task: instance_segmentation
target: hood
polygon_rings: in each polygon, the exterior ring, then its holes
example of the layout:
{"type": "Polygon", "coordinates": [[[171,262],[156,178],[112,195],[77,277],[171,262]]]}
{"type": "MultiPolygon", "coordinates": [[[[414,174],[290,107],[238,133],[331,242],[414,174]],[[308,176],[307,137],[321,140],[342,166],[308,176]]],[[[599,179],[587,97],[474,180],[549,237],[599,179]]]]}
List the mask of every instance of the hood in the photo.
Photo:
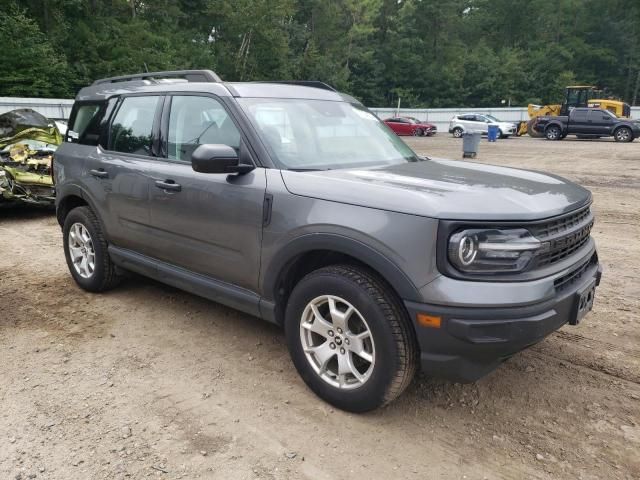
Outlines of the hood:
{"type": "Polygon", "coordinates": [[[349,169],[309,172],[282,171],[282,176],[288,191],[297,195],[434,218],[466,220],[530,220],[541,219],[565,213],[590,202],[591,194],[588,190],[558,176],[531,171],[483,164],[438,159],[382,167],[359,169],[349,169]]]}
{"type": "Polygon", "coordinates": [[[421,122],[418,124],[420,127],[435,128],[435,126],[436,125],[425,122],[421,122]]]}
{"type": "Polygon", "coordinates": [[[50,144],[56,146],[62,143],[62,136],[58,130],[55,123],[32,109],[18,109],[0,115],[0,148],[4,149],[10,145],[22,142],[26,140],[34,140],[50,144]]]}

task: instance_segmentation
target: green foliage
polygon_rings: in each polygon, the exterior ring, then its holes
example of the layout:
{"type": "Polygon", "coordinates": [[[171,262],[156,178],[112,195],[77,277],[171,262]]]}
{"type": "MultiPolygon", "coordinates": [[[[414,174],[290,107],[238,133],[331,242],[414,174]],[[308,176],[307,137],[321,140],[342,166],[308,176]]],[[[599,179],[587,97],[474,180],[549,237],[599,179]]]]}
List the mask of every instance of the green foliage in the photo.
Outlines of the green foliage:
{"type": "Polygon", "coordinates": [[[96,78],[140,71],[191,68],[211,68],[228,81],[295,79],[323,80],[373,106],[393,106],[400,96],[405,107],[499,106],[503,101],[516,105],[560,101],[565,85],[576,83],[606,87],[611,95],[640,103],[640,2],[617,0],[457,0],[0,0],[0,61],[0,95],[47,96],[69,96],[96,78]]]}
{"type": "Polygon", "coordinates": [[[26,16],[24,12],[15,5],[11,4],[0,12],[0,63],[2,67],[0,71],[0,94],[8,96],[46,96],[59,95],[67,96],[72,92],[69,83],[69,70],[65,57],[52,46],[46,36],[42,33],[34,20],[26,16]]]}

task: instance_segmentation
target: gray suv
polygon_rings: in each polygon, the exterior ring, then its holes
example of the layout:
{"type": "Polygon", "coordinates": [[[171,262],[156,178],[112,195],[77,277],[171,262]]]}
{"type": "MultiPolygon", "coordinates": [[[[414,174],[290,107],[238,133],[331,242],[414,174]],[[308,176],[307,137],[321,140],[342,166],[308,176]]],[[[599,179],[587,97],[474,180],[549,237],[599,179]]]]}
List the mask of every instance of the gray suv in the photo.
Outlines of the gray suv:
{"type": "Polygon", "coordinates": [[[458,381],[475,381],[517,352],[537,342],[566,323],[577,324],[591,308],[601,272],[592,236],[591,192],[562,178],[532,171],[420,157],[356,100],[319,83],[224,83],[211,71],[154,72],[100,80],[78,92],[64,144],[57,150],[54,165],[57,210],[69,271],[81,288],[99,293],[115,286],[126,271],[136,272],[283,326],[293,363],[306,383],[320,397],[342,409],[362,413],[390,402],[408,386],[418,365],[425,373],[458,381]]]}

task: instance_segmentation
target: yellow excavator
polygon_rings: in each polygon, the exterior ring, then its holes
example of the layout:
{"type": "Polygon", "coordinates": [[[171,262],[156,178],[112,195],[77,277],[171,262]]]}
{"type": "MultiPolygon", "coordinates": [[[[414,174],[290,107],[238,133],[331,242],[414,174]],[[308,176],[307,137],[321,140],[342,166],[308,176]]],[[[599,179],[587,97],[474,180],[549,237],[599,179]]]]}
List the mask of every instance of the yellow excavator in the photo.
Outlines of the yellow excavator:
{"type": "Polygon", "coordinates": [[[536,121],[536,117],[543,116],[550,116],[567,115],[572,108],[579,107],[592,107],[605,109],[613,113],[617,116],[626,118],[630,117],[630,105],[619,100],[604,98],[603,91],[593,86],[568,86],[565,91],[565,99],[562,104],[540,105],[528,104],[529,121],[520,122],[518,129],[518,135],[522,135],[526,133],[533,137],[540,137],[544,135],[536,131],[534,127],[536,121]]]}

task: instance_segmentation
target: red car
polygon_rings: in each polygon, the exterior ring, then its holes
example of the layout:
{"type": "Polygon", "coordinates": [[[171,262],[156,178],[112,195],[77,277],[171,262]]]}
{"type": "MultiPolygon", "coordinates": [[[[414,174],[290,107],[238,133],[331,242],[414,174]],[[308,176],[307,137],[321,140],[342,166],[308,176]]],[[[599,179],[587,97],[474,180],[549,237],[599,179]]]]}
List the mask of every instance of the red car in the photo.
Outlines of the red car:
{"type": "Polygon", "coordinates": [[[429,136],[435,135],[437,131],[436,125],[424,122],[412,117],[394,117],[384,120],[384,123],[390,127],[397,135],[429,136]]]}

